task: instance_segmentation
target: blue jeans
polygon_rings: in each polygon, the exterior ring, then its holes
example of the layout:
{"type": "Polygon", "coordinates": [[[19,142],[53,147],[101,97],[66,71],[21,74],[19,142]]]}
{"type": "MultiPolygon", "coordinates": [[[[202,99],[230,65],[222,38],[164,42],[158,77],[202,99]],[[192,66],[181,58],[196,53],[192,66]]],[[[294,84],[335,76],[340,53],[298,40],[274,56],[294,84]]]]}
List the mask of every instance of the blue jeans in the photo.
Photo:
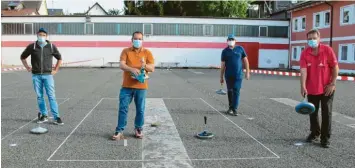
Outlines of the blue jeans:
{"type": "Polygon", "coordinates": [[[122,132],[125,128],[127,124],[127,114],[129,110],[129,106],[132,101],[133,97],[136,107],[136,111],[135,124],[135,128],[138,129],[142,130],[143,128],[144,120],[145,102],[146,94],[146,90],[144,89],[123,88],[121,88],[119,96],[118,124],[116,128],[116,132],[122,132]]]}
{"type": "Polygon", "coordinates": [[[240,91],[242,83],[242,79],[231,78],[227,78],[226,76],[226,81],[228,94],[229,108],[229,109],[236,110],[238,109],[239,103],[240,91]]]}
{"type": "Polygon", "coordinates": [[[37,96],[37,100],[39,109],[41,114],[44,115],[48,116],[48,114],[45,101],[44,99],[43,86],[46,91],[48,98],[52,114],[55,120],[59,117],[58,109],[58,105],[56,100],[55,93],[54,80],[52,75],[47,75],[33,74],[32,77],[33,84],[35,92],[37,96]]]}

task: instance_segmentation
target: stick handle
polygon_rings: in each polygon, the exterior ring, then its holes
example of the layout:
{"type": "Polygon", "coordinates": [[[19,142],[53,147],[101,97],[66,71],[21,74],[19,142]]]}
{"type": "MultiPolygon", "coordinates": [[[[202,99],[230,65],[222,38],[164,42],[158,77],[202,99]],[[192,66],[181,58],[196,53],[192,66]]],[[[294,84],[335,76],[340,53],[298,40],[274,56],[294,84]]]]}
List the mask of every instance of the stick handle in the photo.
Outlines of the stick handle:
{"type": "Polygon", "coordinates": [[[204,121],[206,125],[207,123],[207,118],[208,117],[204,116],[204,121]]]}

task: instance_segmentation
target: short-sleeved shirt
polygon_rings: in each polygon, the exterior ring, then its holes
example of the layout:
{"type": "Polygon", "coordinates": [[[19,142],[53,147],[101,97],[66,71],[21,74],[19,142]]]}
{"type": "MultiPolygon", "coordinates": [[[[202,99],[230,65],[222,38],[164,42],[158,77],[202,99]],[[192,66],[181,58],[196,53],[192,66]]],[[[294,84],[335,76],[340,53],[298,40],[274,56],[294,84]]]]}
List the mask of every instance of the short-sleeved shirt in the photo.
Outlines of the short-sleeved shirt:
{"type": "Polygon", "coordinates": [[[306,48],[301,54],[300,61],[300,68],[306,68],[307,70],[306,88],[309,95],[319,95],[324,93],[324,89],[326,85],[330,84],[332,79],[332,75],[331,68],[337,65],[338,64],[336,56],[332,48],[326,45],[320,44],[319,47],[318,55],[313,55],[312,52],[312,48],[310,47],[306,48]]]}
{"type": "Polygon", "coordinates": [[[225,73],[225,78],[232,78],[239,79],[243,79],[243,72],[242,68],[243,64],[242,63],[242,59],[247,56],[243,47],[241,46],[236,46],[232,49],[228,47],[223,50],[221,56],[221,61],[224,62],[225,62],[225,68],[226,66],[225,73]]]}
{"type": "MultiPolygon", "coordinates": [[[[124,48],[122,52],[120,57],[120,61],[126,61],[127,66],[134,68],[136,68],[140,70],[142,66],[142,65],[141,61],[143,57],[147,65],[148,64],[154,64],[154,59],[152,54],[149,50],[142,47],[141,49],[137,50],[132,47],[128,48],[124,48]]],[[[130,72],[126,71],[125,71],[123,75],[123,82],[122,87],[140,89],[148,89],[148,82],[146,79],[144,83],[141,83],[137,80],[133,78],[132,77],[130,72]]]]}

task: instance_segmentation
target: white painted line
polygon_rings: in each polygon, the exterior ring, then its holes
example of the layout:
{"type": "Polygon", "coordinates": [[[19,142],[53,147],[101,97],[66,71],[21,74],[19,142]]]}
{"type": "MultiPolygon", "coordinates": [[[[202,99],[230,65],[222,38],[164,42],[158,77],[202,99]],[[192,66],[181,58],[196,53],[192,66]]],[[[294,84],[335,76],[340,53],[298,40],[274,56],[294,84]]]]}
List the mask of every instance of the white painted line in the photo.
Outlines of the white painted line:
{"type": "MultiPolygon", "coordinates": [[[[37,117],[36,117],[24,125],[15,130],[2,138],[1,140],[2,140],[16,132],[26,126],[31,123],[37,119],[39,118],[37,117]]],[[[57,105],[60,106],[61,105],[70,99],[71,98],[67,98],[67,99],[57,105]]]]}
{"type": "MultiPolygon", "coordinates": [[[[191,97],[193,98],[184,97],[170,98],[166,97],[166,98],[165,98],[164,97],[160,99],[168,99],[180,100],[193,99],[201,99],[199,98],[195,98],[191,97]]],[[[117,99],[118,101],[118,98],[115,98],[105,97],[101,99],[117,99]]],[[[151,98],[146,98],[149,99],[151,98]]]]}
{"type": "Polygon", "coordinates": [[[144,161],[154,159],[161,159],[161,162],[143,162],[143,168],[150,167],[162,167],[177,168],[182,167],[191,168],[193,167],[189,157],[177,130],[173,120],[165,104],[163,99],[159,98],[148,98],[146,100],[145,123],[144,128],[145,136],[142,141],[142,160],[144,161]],[[151,123],[155,122],[155,116],[159,116],[159,121],[161,126],[157,127],[151,127],[151,123]]]}
{"type": "Polygon", "coordinates": [[[167,99],[180,100],[193,99],[201,99],[199,98],[161,98],[163,99],[167,99]]]}
{"type": "MultiPolygon", "coordinates": [[[[347,126],[352,127],[348,125],[355,124],[355,118],[353,118],[349,116],[344,115],[336,112],[332,112],[332,120],[347,126]]],[[[294,99],[284,98],[269,98],[280,103],[290,106],[294,108],[296,105],[300,103],[300,101],[292,100],[294,99]]],[[[321,108],[319,108],[319,111],[321,111],[321,108]]]]}
{"type": "Polygon", "coordinates": [[[215,108],[210,104],[204,100],[205,99],[200,98],[203,102],[209,106],[221,115],[232,123],[237,127],[240,129],[250,137],[254,140],[261,145],[275,156],[278,158],[280,158],[280,156],[279,156],[263,144],[255,138],[242,128],[227,117],[220,112],[220,111],[215,108]]]}
{"type": "Polygon", "coordinates": [[[141,160],[49,160],[47,161],[58,162],[153,162],[162,161],[166,162],[173,161],[210,161],[208,160],[218,161],[237,160],[254,160],[273,159],[278,159],[281,157],[244,157],[246,158],[243,157],[239,158],[214,158],[196,159],[181,159],[167,160],[159,159],[141,160]]]}
{"type": "Polygon", "coordinates": [[[47,160],[48,161],[50,161],[51,157],[55,156],[54,155],[58,150],[68,139],[75,131],[81,124],[91,113],[102,101],[103,99],[102,97],[101,100],[90,110],[87,114],[79,123],[72,131],[65,139],[58,147],[50,156],[47,160]]]}
{"type": "MultiPolygon", "coordinates": [[[[1,97],[1,99],[38,99],[36,98],[31,98],[17,97],[1,97]]],[[[58,99],[65,99],[65,100],[69,98],[55,98],[58,99]]],[[[46,100],[48,100],[48,98],[43,98],[46,100]]]]}

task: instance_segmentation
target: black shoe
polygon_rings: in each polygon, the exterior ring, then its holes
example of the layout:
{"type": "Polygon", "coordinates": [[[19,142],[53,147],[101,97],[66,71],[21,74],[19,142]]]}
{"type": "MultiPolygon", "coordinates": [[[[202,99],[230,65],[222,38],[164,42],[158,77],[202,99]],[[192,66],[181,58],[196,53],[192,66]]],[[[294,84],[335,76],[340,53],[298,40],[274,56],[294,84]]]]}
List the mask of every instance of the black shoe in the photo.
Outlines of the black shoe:
{"type": "Polygon", "coordinates": [[[322,138],[321,142],[321,146],[325,148],[329,148],[330,144],[328,140],[323,140],[322,138]]]}
{"type": "Polygon", "coordinates": [[[57,120],[54,121],[54,124],[59,125],[63,125],[64,124],[61,119],[61,118],[58,117],[57,120]]]}
{"type": "Polygon", "coordinates": [[[38,114],[40,115],[38,115],[39,119],[37,122],[37,123],[41,123],[48,122],[48,116],[42,115],[38,114]]]}
{"type": "Polygon", "coordinates": [[[307,138],[306,142],[318,142],[319,140],[319,136],[317,136],[311,133],[307,138]]]}
{"type": "Polygon", "coordinates": [[[38,120],[40,120],[41,116],[42,116],[40,112],[38,114],[38,120]]]}

